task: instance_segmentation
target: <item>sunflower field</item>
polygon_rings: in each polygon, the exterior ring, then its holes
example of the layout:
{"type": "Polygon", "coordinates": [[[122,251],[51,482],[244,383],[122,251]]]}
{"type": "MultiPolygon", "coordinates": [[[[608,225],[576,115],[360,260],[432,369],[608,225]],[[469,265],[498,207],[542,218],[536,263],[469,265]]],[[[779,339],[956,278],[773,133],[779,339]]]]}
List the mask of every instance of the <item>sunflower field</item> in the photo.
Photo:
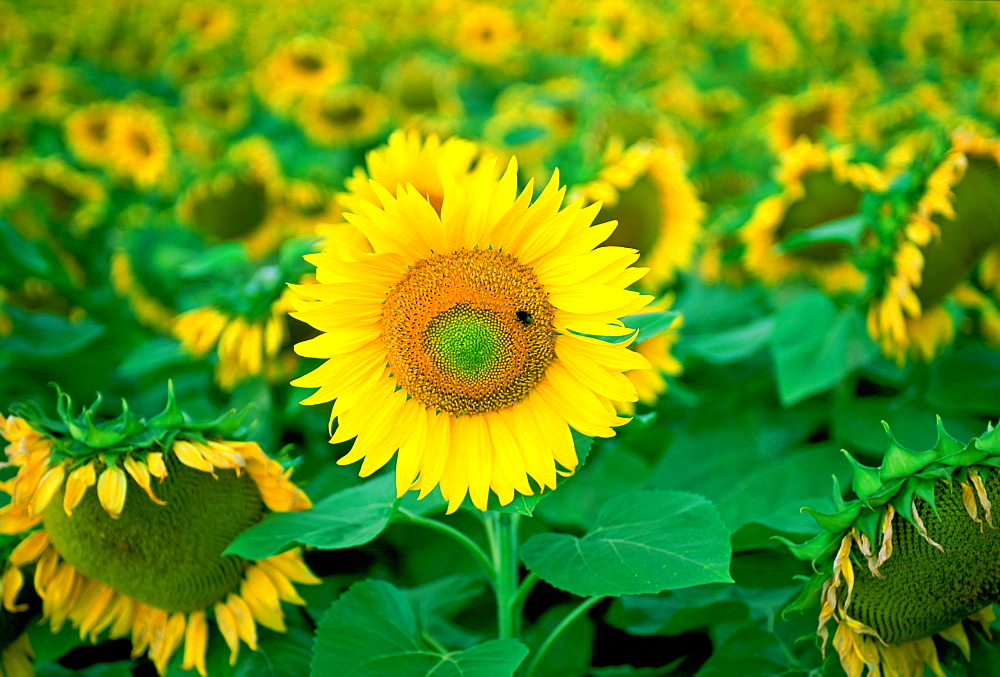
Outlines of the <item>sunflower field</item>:
{"type": "Polygon", "coordinates": [[[939,0],[662,2],[654,0],[437,0],[338,2],[0,0],[0,677],[122,676],[507,677],[749,676],[988,677],[1000,674],[1000,514],[1000,290],[1000,2],[939,0]]]}

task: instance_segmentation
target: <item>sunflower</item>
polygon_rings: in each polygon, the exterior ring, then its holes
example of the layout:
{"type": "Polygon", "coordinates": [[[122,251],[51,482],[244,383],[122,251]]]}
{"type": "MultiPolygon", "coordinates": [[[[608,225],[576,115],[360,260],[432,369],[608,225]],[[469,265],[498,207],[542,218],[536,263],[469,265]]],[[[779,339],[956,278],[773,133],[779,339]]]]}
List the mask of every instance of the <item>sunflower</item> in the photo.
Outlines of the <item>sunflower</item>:
{"type": "Polygon", "coordinates": [[[770,141],[775,151],[780,153],[792,147],[802,136],[814,143],[822,142],[822,135],[824,130],[839,140],[845,137],[848,126],[848,116],[851,99],[845,88],[834,85],[817,85],[794,97],[778,97],[770,108],[769,117],[770,141]]]}
{"type": "Polygon", "coordinates": [[[459,52],[472,62],[496,65],[508,59],[516,50],[520,42],[519,30],[515,19],[511,12],[500,6],[479,3],[462,8],[458,25],[455,32],[454,39],[459,52]]]}
{"type": "Polygon", "coordinates": [[[113,638],[131,635],[134,658],[147,651],[160,675],[184,643],[182,668],[205,674],[205,655],[209,634],[209,619],[213,617],[231,652],[230,663],[235,664],[241,640],[255,651],[258,624],[283,633],[285,627],[281,601],[305,604],[291,583],[317,583],[296,550],[255,562],[221,553],[238,534],[261,519],[267,511],[295,511],[310,508],[309,498],[291,483],[281,463],[267,457],[257,444],[229,439],[243,417],[225,416],[209,423],[196,423],[176,406],[171,393],[165,411],[147,421],[125,409],[113,422],[95,423],[93,407],[75,416],[67,396],[60,393],[59,420],[49,420],[34,409],[24,406],[22,415],[0,419],[0,433],[9,442],[5,455],[18,474],[2,486],[12,502],[0,509],[0,532],[22,538],[8,559],[3,576],[5,606],[9,612],[25,580],[24,570],[34,569],[34,587],[42,602],[42,616],[57,633],[67,620],[93,643],[106,631],[113,638]]]}
{"type": "Polygon", "coordinates": [[[110,162],[110,149],[109,140],[112,121],[119,109],[118,105],[110,102],[98,102],[77,109],[66,118],[64,125],[66,142],[74,156],[85,164],[107,167],[110,162]]]}
{"type": "Polygon", "coordinates": [[[631,0],[611,0],[596,3],[591,23],[587,35],[590,51],[598,56],[601,61],[612,66],[619,66],[626,61],[646,42],[651,22],[646,11],[631,0]]]}
{"type": "Polygon", "coordinates": [[[366,144],[380,134],[388,119],[388,109],[384,97],[366,86],[345,84],[333,87],[320,96],[308,98],[299,109],[298,117],[303,130],[312,141],[323,146],[340,146],[348,144],[366,144]]]}
{"type": "Polygon", "coordinates": [[[591,436],[614,436],[613,427],[628,421],[615,415],[613,403],[638,398],[623,371],[649,367],[646,359],[627,349],[628,340],[613,345],[589,336],[627,336],[632,333],[617,318],[643,308],[651,298],[624,289],[646,271],[629,267],[639,254],[621,247],[594,248],[611,234],[615,224],[590,225],[600,208],[576,202],[560,210],[563,194],[556,174],[533,203],[531,185],[517,196],[515,160],[498,180],[493,159],[479,164],[470,180],[460,184],[444,176],[441,213],[412,185],[395,187],[396,195],[373,182],[380,204],[362,202],[330,238],[325,252],[306,258],[317,266],[318,284],[297,288],[295,317],[323,332],[318,338],[296,344],[298,354],[326,361],[292,385],[320,388],[302,403],[336,402],[330,417],[339,419],[333,443],[356,437],[353,449],[337,463],[346,464],[364,459],[360,472],[366,477],[396,456],[396,487],[400,495],[413,488],[423,497],[438,485],[453,512],[469,493],[474,506],[485,510],[491,490],[505,506],[517,493],[531,495],[537,488],[555,488],[557,473],[572,473],[578,462],[569,428],[591,436]]]}
{"type": "MultiPolygon", "coordinates": [[[[868,331],[881,346],[884,354],[902,363],[908,354],[923,361],[931,361],[955,336],[955,322],[946,305],[957,285],[970,278],[977,264],[1000,242],[1000,190],[1000,139],[983,137],[968,129],[961,129],[952,133],[950,147],[920,187],[920,197],[898,224],[883,234],[889,254],[881,264],[885,269],[878,281],[880,286],[868,309],[868,331]]],[[[987,268],[992,259],[986,256],[987,268]]]]}
{"type": "Polygon", "coordinates": [[[225,157],[192,183],[181,197],[176,207],[179,220],[211,241],[234,241],[243,243],[251,256],[258,257],[276,249],[289,233],[286,224],[279,222],[281,197],[284,186],[277,157],[266,140],[259,137],[251,137],[230,148],[225,157]]]}
{"type": "Polygon", "coordinates": [[[260,64],[255,74],[255,84],[258,95],[272,107],[280,111],[288,110],[304,96],[320,94],[332,85],[344,80],[349,72],[349,63],[346,56],[338,46],[324,38],[308,35],[300,35],[280,46],[260,64]]]}
{"type": "Polygon", "coordinates": [[[172,332],[182,343],[183,348],[196,358],[202,358],[215,348],[217,356],[215,379],[222,390],[231,391],[240,381],[262,374],[273,380],[279,367],[276,359],[288,336],[286,314],[290,309],[289,294],[287,290],[270,305],[264,316],[246,317],[234,315],[212,306],[206,306],[187,311],[178,315],[172,327],[172,332]]]}
{"type": "Polygon", "coordinates": [[[245,127],[251,114],[251,105],[249,85],[243,79],[223,79],[207,80],[201,79],[184,89],[184,104],[200,118],[234,135],[245,127]]]}
{"type": "Polygon", "coordinates": [[[0,83],[0,89],[5,89],[9,107],[14,111],[40,117],[47,120],[55,120],[63,116],[68,108],[65,96],[70,80],[67,70],[51,64],[40,64],[20,71],[6,83],[0,83]]]}
{"type": "Polygon", "coordinates": [[[602,204],[600,218],[618,221],[618,227],[608,240],[608,244],[638,249],[641,255],[640,263],[651,269],[643,284],[650,289],[672,282],[679,270],[687,268],[691,264],[704,217],[704,208],[686,174],[686,168],[678,149],[646,143],[638,143],[626,149],[612,142],[605,155],[605,165],[595,180],[574,188],[571,195],[602,204]]]}
{"type": "Polygon", "coordinates": [[[108,162],[112,170],[118,175],[132,180],[138,187],[149,188],[162,183],[168,171],[171,153],[170,137],[162,120],[155,112],[141,105],[119,105],[110,121],[107,131],[108,162]]]}
{"type": "Polygon", "coordinates": [[[189,3],[182,5],[178,22],[178,28],[192,36],[195,42],[203,46],[209,46],[216,45],[227,40],[233,34],[236,27],[236,17],[234,8],[218,3],[189,3]]]}
{"type": "Polygon", "coordinates": [[[390,64],[384,71],[381,90],[389,100],[395,116],[402,128],[415,129],[427,133],[451,134],[458,127],[464,108],[458,89],[459,83],[459,72],[454,65],[416,53],[390,64]]]}
{"type": "Polygon", "coordinates": [[[176,312],[146,290],[137,278],[130,255],[125,249],[118,249],[111,254],[110,278],[112,286],[116,293],[127,300],[133,312],[138,320],[145,325],[166,333],[171,330],[176,318],[176,312]]]}
{"type": "Polygon", "coordinates": [[[391,134],[386,145],[369,152],[366,157],[366,169],[356,168],[352,176],[345,180],[346,192],[337,197],[344,210],[358,213],[363,209],[362,202],[377,206],[381,204],[377,191],[372,185],[372,180],[392,192],[410,183],[440,214],[446,183],[459,181],[464,177],[471,176],[471,168],[479,153],[479,149],[473,142],[455,137],[442,141],[434,134],[424,139],[419,132],[398,130],[391,134]]]}
{"type": "MultiPolygon", "coordinates": [[[[673,347],[679,339],[683,318],[679,314],[667,329],[635,345],[635,350],[649,361],[651,368],[628,371],[626,375],[635,387],[639,402],[648,406],[654,406],[660,397],[668,388],[666,376],[678,376],[683,370],[682,364],[671,352],[673,347]]],[[[646,307],[642,312],[660,312],[669,310],[673,302],[673,295],[668,295],[646,307]]],[[[634,413],[634,402],[625,402],[617,405],[620,412],[634,413]]]]}
{"type": "Polygon", "coordinates": [[[970,646],[963,620],[979,622],[987,636],[996,617],[992,606],[1000,586],[995,563],[1000,555],[1000,536],[991,509],[1000,492],[996,429],[964,445],[944,431],[939,422],[936,447],[921,453],[902,448],[889,432],[889,447],[880,468],[869,468],[853,460],[855,500],[845,502],[835,490],[835,514],[811,512],[825,532],[803,544],[790,546],[797,556],[811,560],[816,573],[790,608],[803,610],[820,604],[818,634],[824,650],[830,638],[831,622],[835,625],[832,642],[848,677],[922,675],[926,665],[939,677],[944,677],[933,635],[953,643],[969,660],[970,646]]]}
{"type": "Polygon", "coordinates": [[[549,171],[549,160],[558,147],[562,136],[562,117],[556,108],[536,104],[497,107],[497,112],[486,121],[483,130],[483,145],[500,158],[507,159],[516,156],[523,175],[543,182],[549,171]]]}
{"type": "Polygon", "coordinates": [[[750,272],[771,285],[793,277],[809,278],[830,292],[856,292],[864,285],[864,275],[847,257],[849,251],[848,246],[834,243],[815,243],[789,252],[779,251],[778,245],[792,235],[859,213],[862,195],[867,192],[887,190],[887,180],[874,166],[850,161],[850,148],[842,146],[830,150],[802,139],[782,155],[777,175],[783,191],[759,201],[740,233],[746,244],[745,265],[750,272]]]}

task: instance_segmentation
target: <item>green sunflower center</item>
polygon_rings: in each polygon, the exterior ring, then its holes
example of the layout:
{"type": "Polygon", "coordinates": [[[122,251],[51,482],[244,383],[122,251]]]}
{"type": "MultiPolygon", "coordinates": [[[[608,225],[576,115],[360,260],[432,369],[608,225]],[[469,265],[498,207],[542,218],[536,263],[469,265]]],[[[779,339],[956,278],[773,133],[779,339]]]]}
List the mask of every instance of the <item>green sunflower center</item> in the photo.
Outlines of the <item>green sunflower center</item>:
{"type": "Polygon", "coordinates": [[[511,338],[505,334],[503,324],[495,314],[463,305],[457,305],[436,317],[429,323],[426,334],[426,347],[441,372],[450,376],[472,380],[487,378],[503,369],[503,360],[510,356],[513,348],[511,338]]]}
{"type": "Polygon", "coordinates": [[[238,588],[247,562],[241,558],[221,554],[237,535],[260,520],[263,515],[263,504],[256,485],[246,472],[238,477],[233,470],[216,469],[215,476],[185,466],[171,454],[166,454],[168,477],[161,483],[153,483],[154,493],[167,504],[158,506],[130,477],[123,511],[118,519],[111,518],[101,506],[95,489],[89,490],[71,516],[67,516],[62,508],[64,488],[55,496],[43,513],[45,527],[57,552],[80,573],[105,584],[122,594],[168,612],[189,612],[205,608],[238,588]]]}
{"type": "Polygon", "coordinates": [[[254,177],[234,176],[223,176],[215,180],[201,184],[185,199],[190,200],[190,220],[196,229],[210,236],[224,240],[232,240],[250,235],[263,224],[267,216],[269,206],[266,185],[254,177]]]}
{"type": "MultiPolygon", "coordinates": [[[[997,599],[1000,594],[1000,530],[972,520],[964,507],[959,485],[939,483],[935,489],[936,515],[924,501],[918,500],[919,510],[930,538],[942,546],[943,552],[928,543],[911,524],[897,515],[893,522],[893,553],[879,569],[881,577],[874,577],[863,564],[855,564],[856,580],[848,615],[875,629],[886,643],[897,644],[923,638],[948,628],[997,599]]],[[[987,493],[995,499],[1000,493],[1000,475],[994,472],[984,482],[987,493]]],[[[859,556],[856,561],[865,561],[859,556]]]]}
{"type": "Polygon", "coordinates": [[[668,197],[663,195],[651,176],[647,173],[638,178],[633,185],[620,191],[619,200],[613,207],[606,207],[600,212],[599,222],[614,220],[619,222],[615,230],[604,244],[608,246],[619,246],[637,249],[645,261],[651,254],[659,241],[663,225],[664,215],[663,205],[668,197]]]}
{"type": "Polygon", "coordinates": [[[403,390],[427,406],[459,415],[484,413],[510,406],[524,399],[539,380],[555,356],[554,310],[535,274],[511,256],[495,250],[465,249],[420,260],[390,291],[383,307],[383,340],[387,348],[389,368],[403,390]]]}

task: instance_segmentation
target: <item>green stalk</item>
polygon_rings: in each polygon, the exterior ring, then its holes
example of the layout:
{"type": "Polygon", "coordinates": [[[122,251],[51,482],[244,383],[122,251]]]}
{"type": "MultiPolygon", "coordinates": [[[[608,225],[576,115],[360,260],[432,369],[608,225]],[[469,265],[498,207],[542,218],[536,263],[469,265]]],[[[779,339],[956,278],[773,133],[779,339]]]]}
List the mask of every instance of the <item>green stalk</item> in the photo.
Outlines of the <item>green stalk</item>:
{"type": "Polygon", "coordinates": [[[446,524],[416,514],[404,509],[399,509],[397,514],[401,516],[411,523],[437,531],[450,537],[465,548],[476,560],[484,570],[491,583],[495,583],[497,571],[494,567],[494,563],[478,544],[459,530],[446,524]]]}
{"type": "Polygon", "coordinates": [[[571,610],[555,628],[550,633],[546,638],[533,657],[524,677],[534,677],[544,657],[554,643],[565,630],[578,618],[604,598],[601,596],[595,596],[584,599],[578,606],[571,610]]]}
{"type": "Polygon", "coordinates": [[[498,635],[500,639],[518,638],[520,621],[516,603],[518,588],[518,515],[513,513],[489,514],[487,522],[492,552],[493,564],[496,573],[494,588],[497,604],[498,635]]]}

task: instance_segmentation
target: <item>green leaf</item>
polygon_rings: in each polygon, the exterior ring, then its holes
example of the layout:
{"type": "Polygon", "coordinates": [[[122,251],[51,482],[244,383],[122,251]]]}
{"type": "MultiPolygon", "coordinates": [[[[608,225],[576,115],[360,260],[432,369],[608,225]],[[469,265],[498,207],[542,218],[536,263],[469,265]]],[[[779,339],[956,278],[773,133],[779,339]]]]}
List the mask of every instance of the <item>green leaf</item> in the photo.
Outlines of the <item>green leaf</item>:
{"type": "Polygon", "coordinates": [[[44,312],[28,312],[8,305],[4,310],[12,317],[13,331],[11,335],[0,339],[0,351],[8,350],[25,356],[50,358],[66,355],[82,349],[102,335],[105,330],[103,326],[89,317],[74,323],[65,317],[44,312]]]}
{"type": "Polygon", "coordinates": [[[731,581],[728,571],[731,553],[728,531],[711,502],[697,495],[681,492],[657,491],[638,491],[623,494],[608,502],[601,511],[595,526],[581,538],[565,534],[538,534],[523,545],[522,558],[529,569],[553,586],[580,596],[616,596],[624,594],[644,594],[708,583],[731,581]]]}
{"type": "Polygon", "coordinates": [[[317,628],[312,673],[316,677],[335,675],[347,677],[403,677],[432,675],[436,677],[511,677],[527,654],[527,648],[517,640],[491,640],[462,651],[443,654],[427,646],[421,638],[421,630],[412,607],[405,594],[387,582],[368,580],[354,585],[332,604],[317,628]]]}
{"type": "Polygon", "coordinates": [[[655,634],[671,636],[727,623],[746,622],[749,618],[749,610],[746,604],[733,598],[731,585],[717,584],[661,593],[657,595],[624,596],[613,602],[607,618],[608,622],[634,635],[646,636],[655,634]]]}
{"type": "Polygon", "coordinates": [[[801,669],[790,661],[790,653],[781,640],[774,634],[758,627],[747,627],[738,630],[731,635],[717,648],[698,672],[696,677],[729,677],[736,675],[747,677],[778,675],[790,677],[794,675],[806,675],[807,671],[801,669]]]}
{"type": "Polygon", "coordinates": [[[711,363],[721,365],[734,363],[750,357],[766,346],[772,335],[775,325],[775,317],[766,316],[754,319],[743,325],[714,333],[691,336],[682,339],[682,347],[711,363]]]}
{"type": "Polygon", "coordinates": [[[855,214],[829,221],[806,229],[798,230],[792,233],[779,244],[779,250],[788,253],[793,252],[819,244],[843,244],[855,248],[859,245],[862,236],[866,228],[865,220],[861,214],[855,214]]]}
{"type": "Polygon", "coordinates": [[[626,327],[639,330],[634,343],[640,343],[670,328],[681,315],[679,311],[658,311],[634,314],[623,317],[622,321],[626,327]]]}
{"type": "Polygon", "coordinates": [[[780,309],[771,342],[772,354],[775,361],[779,394],[784,405],[788,406],[831,387],[848,374],[875,358],[879,350],[868,335],[858,309],[848,308],[838,311],[825,295],[815,290],[797,296],[780,309]]]}
{"type": "Polygon", "coordinates": [[[0,218],[0,242],[7,261],[16,261],[33,273],[39,275],[44,275],[49,271],[49,266],[36,244],[23,238],[14,226],[12,226],[8,220],[0,218]]]}
{"type": "Polygon", "coordinates": [[[341,549],[359,546],[376,538],[387,526],[393,513],[396,500],[394,478],[389,474],[333,495],[317,504],[309,511],[269,514],[263,521],[240,534],[229,546],[223,554],[234,554],[253,560],[259,560],[278,554],[295,542],[323,549],[341,549]]]}
{"type": "MultiPolygon", "coordinates": [[[[995,417],[1000,407],[1000,351],[992,350],[982,345],[973,344],[957,347],[954,351],[944,355],[930,367],[930,381],[927,398],[931,405],[939,410],[956,410],[984,416],[995,417]]],[[[948,428],[954,432],[955,428],[949,423],[948,428]]]]}
{"type": "MultiPolygon", "coordinates": [[[[542,677],[580,677],[591,674],[589,668],[594,644],[595,624],[587,614],[582,614],[566,627],[550,647],[534,673],[542,677]]],[[[533,626],[529,628],[525,634],[525,640],[532,651],[536,651],[551,632],[577,605],[571,604],[564,604],[548,608],[533,626]]]]}

